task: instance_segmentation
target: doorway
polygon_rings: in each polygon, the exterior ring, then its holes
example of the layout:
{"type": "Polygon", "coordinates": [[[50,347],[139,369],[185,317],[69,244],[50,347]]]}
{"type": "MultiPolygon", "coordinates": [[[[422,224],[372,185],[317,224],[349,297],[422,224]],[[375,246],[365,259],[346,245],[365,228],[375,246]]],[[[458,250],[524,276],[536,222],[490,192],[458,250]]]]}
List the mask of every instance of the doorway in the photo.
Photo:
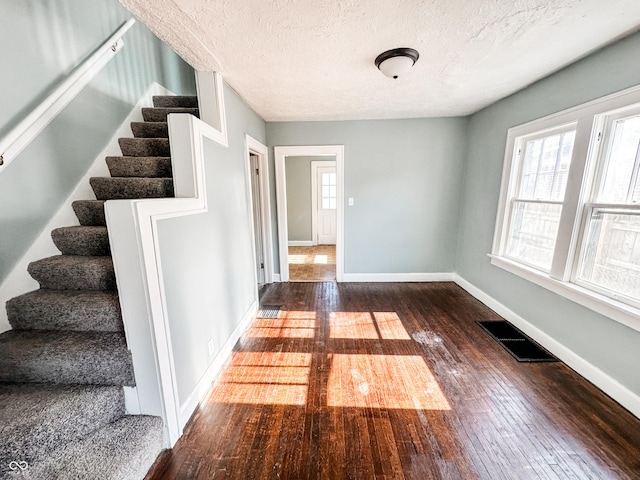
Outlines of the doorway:
{"type": "Polygon", "coordinates": [[[271,237],[271,223],[269,189],[268,160],[268,151],[267,147],[247,134],[245,140],[245,156],[250,196],[250,201],[252,216],[252,229],[254,240],[255,277],[258,296],[265,285],[273,282],[273,251],[271,237]]]}
{"type": "MultiPolygon", "coordinates": [[[[327,265],[335,259],[335,280],[341,281],[344,272],[343,247],[343,174],[344,148],[341,144],[331,146],[314,146],[274,147],[275,160],[278,225],[278,250],[280,258],[280,280],[284,282],[292,281],[291,270],[310,261],[315,265],[327,265]],[[290,236],[289,222],[294,227],[300,216],[294,209],[300,206],[298,202],[287,203],[287,157],[295,164],[297,158],[309,158],[313,156],[317,166],[306,174],[314,191],[307,190],[307,196],[311,204],[310,215],[314,218],[308,222],[310,233],[306,236],[290,236]],[[298,247],[308,248],[313,247],[320,248],[324,243],[331,252],[295,251],[298,247]],[[290,245],[292,249],[291,262],[289,252],[290,245]],[[288,205],[292,205],[293,210],[289,211],[288,205]]],[[[299,183],[291,181],[293,186],[299,183]]]]}

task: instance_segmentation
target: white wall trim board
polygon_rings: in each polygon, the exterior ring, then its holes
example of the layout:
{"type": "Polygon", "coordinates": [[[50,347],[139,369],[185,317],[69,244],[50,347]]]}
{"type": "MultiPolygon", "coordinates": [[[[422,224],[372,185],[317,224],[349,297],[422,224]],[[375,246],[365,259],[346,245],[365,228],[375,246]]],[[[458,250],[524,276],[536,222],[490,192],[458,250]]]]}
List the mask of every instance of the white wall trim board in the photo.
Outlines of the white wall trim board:
{"type": "Polygon", "coordinates": [[[343,282],[451,282],[454,278],[454,273],[443,272],[441,273],[345,273],[343,277],[343,282]]]}
{"type": "Polygon", "coordinates": [[[307,247],[314,246],[314,242],[310,240],[299,241],[295,241],[289,240],[288,242],[288,246],[298,246],[307,247]]]}
{"type": "Polygon", "coordinates": [[[276,283],[277,283],[281,282],[281,278],[280,274],[274,273],[273,276],[273,282],[276,283]]]}
{"type": "Polygon", "coordinates": [[[196,71],[195,73],[197,94],[199,107],[200,119],[212,127],[214,132],[212,140],[228,148],[228,141],[226,115],[224,100],[223,78],[219,73],[210,71],[196,71]]]}
{"type": "Polygon", "coordinates": [[[486,305],[522,331],[548,350],[572,369],[610,396],[637,417],[640,418],[640,397],[613,378],[553,338],[483,291],[455,273],[454,278],[455,283],[477,299],[486,305]]]}
{"type": "Polygon", "coordinates": [[[344,145],[326,145],[322,146],[274,146],[274,157],[276,181],[277,218],[278,232],[278,246],[280,258],[280,277],[283,282],[289,281],[289,273],[287,253],[288,247],[288,232],[286,184],[285,157],[290,156],[323,156],[335,158],[337,179],[337,217],[336,240],[336,280],[339,282],[343,281],[344,271],[344,145]]]}
{"type": "MultiPolygon", "coordinates": [[[[104,157],[121,155],[118,139],[122,137],[133,137],[130,126],[131,122],[142,121],[141,108],[152,104],[152,96],[157,95],[172,95],[174,94],[157,83],[153,83],[120,125],[103,150],[96,156],[88,170],[62,205],[50,220],[24,255],[16,264],[0,286],[0,305],[4,306],[10,299],[38,288],[38,283],[28,274],[27,267],[31,262],[60,253],[53,243],[51,236],[51,231],[60,227],[80,225],[71,205],[74,200],[96,199],[89,183],[90,177],[110,176],[104,157]]],[[[0,308],[0,333],[10,329],[5,308],[0,308]]]]}
{"type": "Polygon", "coordinates": [[[187,424],[196,409],[202,400],[208,396],[214,386],[214,382],[233,353],[233,348],[236,343],[250,326],[254,319],[258,308],[258,303],[256,300],[251,306],[245,314],[241,321],[210,364],[206,371],[198,382],[192,393],[180,407],[180,422],[183,427],[187,424]]]}

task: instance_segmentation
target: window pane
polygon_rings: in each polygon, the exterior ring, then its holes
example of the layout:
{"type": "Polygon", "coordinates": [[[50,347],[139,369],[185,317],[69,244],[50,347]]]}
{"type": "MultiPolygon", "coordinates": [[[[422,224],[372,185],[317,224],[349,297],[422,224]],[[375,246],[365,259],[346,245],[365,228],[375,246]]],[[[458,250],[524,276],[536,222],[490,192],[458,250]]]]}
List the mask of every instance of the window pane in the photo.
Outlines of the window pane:
{"type": "Polygon", "coordinates": [[[562,201],[564,197],[575,136],[575,130],[529,141],[525,144],[519,193],[518,198],[524,199],[562,201]]]}
{"type": "Polygon", "coordinates": [[[583,249],[583,255],[579,275],[579,279],[606,289],[640,300],[640,212],[621,213],[602,210],[595,210],[591,218],[588,231],[583,249]]]}
{"type": "Polygon", "coordinates": [[[638,154],[640,146],[640,115],[617,120],[613,124],[611,134],[612,138],[607,153],[604,181],[601,191],[599,201],[605,203],[611,203],[626,204],[640,201],[640,188],[638,184],[638,170],[640,159],[638,154]]]}
{"type": "Polygon", "coordinates": [[[513,206],[506,255],[548,272],[551,266],[562,206],[558,205],[522,202],[515,201],[513,206]]]}
{"type": "Polygon", "coordinates": [[[322,198],[327,198],[331,196],[330,193],[330,187],[328,186],[323,186],[322,189],[322,198]]]}
{"type": "Polygon", "coordinates": [[[323,198],[322,201],[322,209],[329,209],[330,207],[330,199],[326,198],[323,198]]]}
{"type": "Polygon", "coordinates": [[[336,209],[336,204],[337,206],[336,199],[337,198],[332,198],[330,199],[329,200],[329,208],[332,209],[336,209]]]}

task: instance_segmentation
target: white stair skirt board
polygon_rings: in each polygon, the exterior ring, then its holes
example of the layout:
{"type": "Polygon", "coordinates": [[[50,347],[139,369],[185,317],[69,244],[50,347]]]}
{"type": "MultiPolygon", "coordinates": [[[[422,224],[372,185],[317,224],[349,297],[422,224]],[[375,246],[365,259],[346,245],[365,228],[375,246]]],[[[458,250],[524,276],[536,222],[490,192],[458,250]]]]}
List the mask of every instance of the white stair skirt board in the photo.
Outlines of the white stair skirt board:
{"type": "Polygon", "coordinates": [[[453,273],[442,272],[444,273],[345,273],[343,277],[343,282],[438,282],[453,281],[454,277],[453,273]]]}
{"type": "Polygon", "coordinates": [[[456,274],[454,279],[455,283],[507,320],[583,377],[588,380],[619,403],[640,419],[640,397],[613,378],[562,344],[533,325],[504,305],[460,276],[456,274]]]}
{"type": "Polygon", "coordinates": [[[244,333],[251,325],[258,309],[258,302],[256,301],[251,306],[245,314],[242,320],[235,329],[215,357],[187,400],[180,407],[180,422],[183,427],[185,426],[202,400],[206,398],[214,386],[214,382],[233,353],[233,348],[237,342],[244,333]]]}
{"type": "Polygon", "coordinates": [[[310,240],[308,241],[288,241],[288,246],[298,246],[307,247],[314,246],[314,242],[310,240]]]}
{"type": "MultiPolygon", "coordinates": [[[[104,148],[97,156],[82,179],[81,178],[75,188],[27,251],[14,267],[0,286],[0,305],[4,306],[9,299],[39,288],[39,284],[28,274],[27,265],[33,261],[60,254],[59,250],[55,247],[51,238],[51,231],[60,227],[80,225],[71,205],[74,200],[96,199],[88,178],[95,177],[110,177],[105,158],[109,156],[118,156],[122,154],[117,140],[122,137],[133,137],[130,126],[130,122],[143,121],[142,117],[141,108],[152,104],[152,96],[157,95],[175,95],[157,83],[153,83],[131,111],[104,148]]],[[[5,308],[0,308],[0,333],[11,329],[5,308]]],[[[130,413],[136,413],[134,408],[130,413]]]]}

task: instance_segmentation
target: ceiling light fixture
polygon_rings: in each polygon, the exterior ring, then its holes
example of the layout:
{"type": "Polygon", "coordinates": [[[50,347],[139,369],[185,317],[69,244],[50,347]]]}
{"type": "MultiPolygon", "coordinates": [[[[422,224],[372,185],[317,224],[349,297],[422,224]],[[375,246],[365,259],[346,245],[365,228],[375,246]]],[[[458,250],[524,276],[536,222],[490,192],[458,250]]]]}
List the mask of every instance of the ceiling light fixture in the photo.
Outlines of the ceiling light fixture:
{"type": "Polygon", "coordinates": [[[385,76],[396,79],[401,75],[409,71],[419,58],[419,53],[415,49],[409,48],[396,48],[382,53],[375,59],[375,65],[385,76]]]}

